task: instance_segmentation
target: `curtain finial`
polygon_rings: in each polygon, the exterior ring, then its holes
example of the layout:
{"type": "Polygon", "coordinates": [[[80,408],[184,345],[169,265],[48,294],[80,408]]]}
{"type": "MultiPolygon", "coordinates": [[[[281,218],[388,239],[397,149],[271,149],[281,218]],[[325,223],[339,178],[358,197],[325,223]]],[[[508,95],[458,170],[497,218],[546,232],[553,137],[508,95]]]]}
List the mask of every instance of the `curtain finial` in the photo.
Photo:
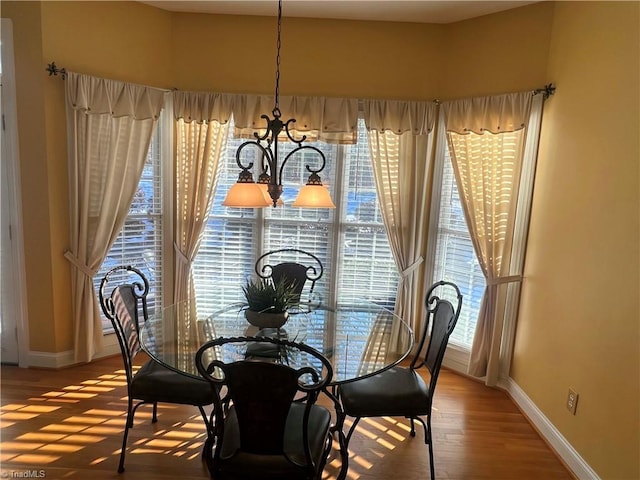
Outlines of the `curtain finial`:
{"type": "Polygon", "coordinates": [[[59,73],[64,81],[66,79],[66,75],[67,73],[65,68],[58,68],[55,64],[55,62],[50,62],[45,70],[49,73],[49,76],[57,76],[59,73]]]}
{"type": "Polygon", "coordinates": [[[546,100],[552,95],[555,93],[556,88],[554,84],[551,83],[546,85],[543,88],[535,89],[532,94],[536,95],[542,93],[543,95],[543,99],[546,100]]]}

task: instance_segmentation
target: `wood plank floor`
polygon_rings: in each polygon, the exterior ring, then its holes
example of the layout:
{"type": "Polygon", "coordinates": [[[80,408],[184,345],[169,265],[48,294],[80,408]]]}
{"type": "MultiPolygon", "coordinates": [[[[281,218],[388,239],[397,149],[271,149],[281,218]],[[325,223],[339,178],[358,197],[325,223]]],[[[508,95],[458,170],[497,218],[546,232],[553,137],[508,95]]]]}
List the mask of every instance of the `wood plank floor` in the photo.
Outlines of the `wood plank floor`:
{"type": "MultiPolygon", "coordinates": [[[[24,472],[50,479],[196,479],[209,478],[200,455],[205,432],[196,408],[160,404],[158,424],[150,424],[151,407],[142,407],[137,411],[135,428],[130,431],[125,473],[116,473],[126,409],[126,387],[120,356],[81,366],[55,371],[2,366],[1,370],[0,417],[0,478],[25,477],[24,472]]],[[[444,479],[476,480],[569,479],[573,477],[504,393],[443,369],[435,399],[433,420],[436,477],[444,479]]],[[[408,421],[396,418],[362,419],[350,445],[351,456],[348,478],[352,480],[393,479],[411,480],[428,478],[428,456],[421,429],[414,439],[408,435],[408,421]]],[[[334,453],[322,478],[333,480],[341,464],[334,453]]]]}

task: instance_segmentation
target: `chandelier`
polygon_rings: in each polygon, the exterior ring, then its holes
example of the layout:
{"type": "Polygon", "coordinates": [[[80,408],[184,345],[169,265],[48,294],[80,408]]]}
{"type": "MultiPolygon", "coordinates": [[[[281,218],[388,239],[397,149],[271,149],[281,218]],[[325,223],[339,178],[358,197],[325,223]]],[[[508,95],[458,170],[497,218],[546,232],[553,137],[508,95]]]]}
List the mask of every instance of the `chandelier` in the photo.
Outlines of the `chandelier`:
{"type": "Polygon", "coordinates": [[[237,181],[229,190],[222,205],[230,207],[263,207],[283,205],[281,197],[283,190],[282,181],[284,168],[293,156],[303,151],[313,152],[318,158],[318,168],[314,168],[307,164],[305,167],[310,174],[306,185],[301,188],[296,199],[292,205],[297,207],[316,208],[336,208],[327,189],[323,184],[319,175],[326,165],[326,158],[322,151],[311,145],[303,145],[306,135],[298,139],[294,138],[290,131],[290,127],[296,120],[292,118],[283,123],[279,106],[280,56],[281,39],[282,0],[278,0],[276,71],[274,105],[271,118],[267,115],[260,115],[267,123],[265,134],[254,133],[255,139],[241,143],[236,152],[236,162],[241,171],[237,181]],[[260,159],[261,172],[256,183],[251,172],[254,162],[250,161],[243,165],[242,152],[246,149],[253,149],[260,159]],[[278,158],[279,138],[292,142],[296,146],[282,159],[278,158]]]}

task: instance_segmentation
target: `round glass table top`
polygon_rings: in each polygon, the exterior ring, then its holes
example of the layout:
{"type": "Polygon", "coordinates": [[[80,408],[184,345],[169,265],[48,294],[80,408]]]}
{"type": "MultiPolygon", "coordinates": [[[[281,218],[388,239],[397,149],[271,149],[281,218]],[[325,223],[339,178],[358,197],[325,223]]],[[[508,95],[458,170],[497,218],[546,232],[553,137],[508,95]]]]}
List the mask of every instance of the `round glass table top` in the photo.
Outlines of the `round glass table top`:
{"type": "Polygon", "coordinates": [[[335,308],[320,306],[311,310],[291,313],[286,323],[280,328],[261,329],[247,322],[242,305],[236,304],[229,305],[207,316],[199,316],[185,303],[179,303],[163,309],[150,316],[140,327],[140,341],[143,348],[152,358],[164,365],[183,374],[200,377],[195,365],[195,355],[198,349],[208,341],[218,338],[267,336],[286,339],[313,347],[328,359],[334,369],[332,384],[344,383],[377,373],[397,364],[408,355],[413,345],[413,332],[407,323],[387,309],[374,303],[362,303],[339,305],[335,308]]]}

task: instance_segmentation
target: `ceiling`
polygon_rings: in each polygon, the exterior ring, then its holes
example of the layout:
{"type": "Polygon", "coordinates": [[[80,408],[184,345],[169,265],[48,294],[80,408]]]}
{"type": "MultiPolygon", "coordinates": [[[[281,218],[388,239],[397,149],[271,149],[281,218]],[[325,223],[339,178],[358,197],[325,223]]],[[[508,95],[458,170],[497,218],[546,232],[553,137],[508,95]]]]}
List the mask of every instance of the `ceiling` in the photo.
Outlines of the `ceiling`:
{"type": "MultiPolygon", "coordinates": [[[[510,9],[538,2],[534,1],[487,1],[477,0],[473,1],[389,0],[283,0],[283,17],[295,17],[362,20],[446,24],[510,9]]],[[[182,1],[159,0],[140,2],[166,10],[180,12],[240,15],[277,16],[277,4],[275,0],[218,0],[182,1]]]]}

